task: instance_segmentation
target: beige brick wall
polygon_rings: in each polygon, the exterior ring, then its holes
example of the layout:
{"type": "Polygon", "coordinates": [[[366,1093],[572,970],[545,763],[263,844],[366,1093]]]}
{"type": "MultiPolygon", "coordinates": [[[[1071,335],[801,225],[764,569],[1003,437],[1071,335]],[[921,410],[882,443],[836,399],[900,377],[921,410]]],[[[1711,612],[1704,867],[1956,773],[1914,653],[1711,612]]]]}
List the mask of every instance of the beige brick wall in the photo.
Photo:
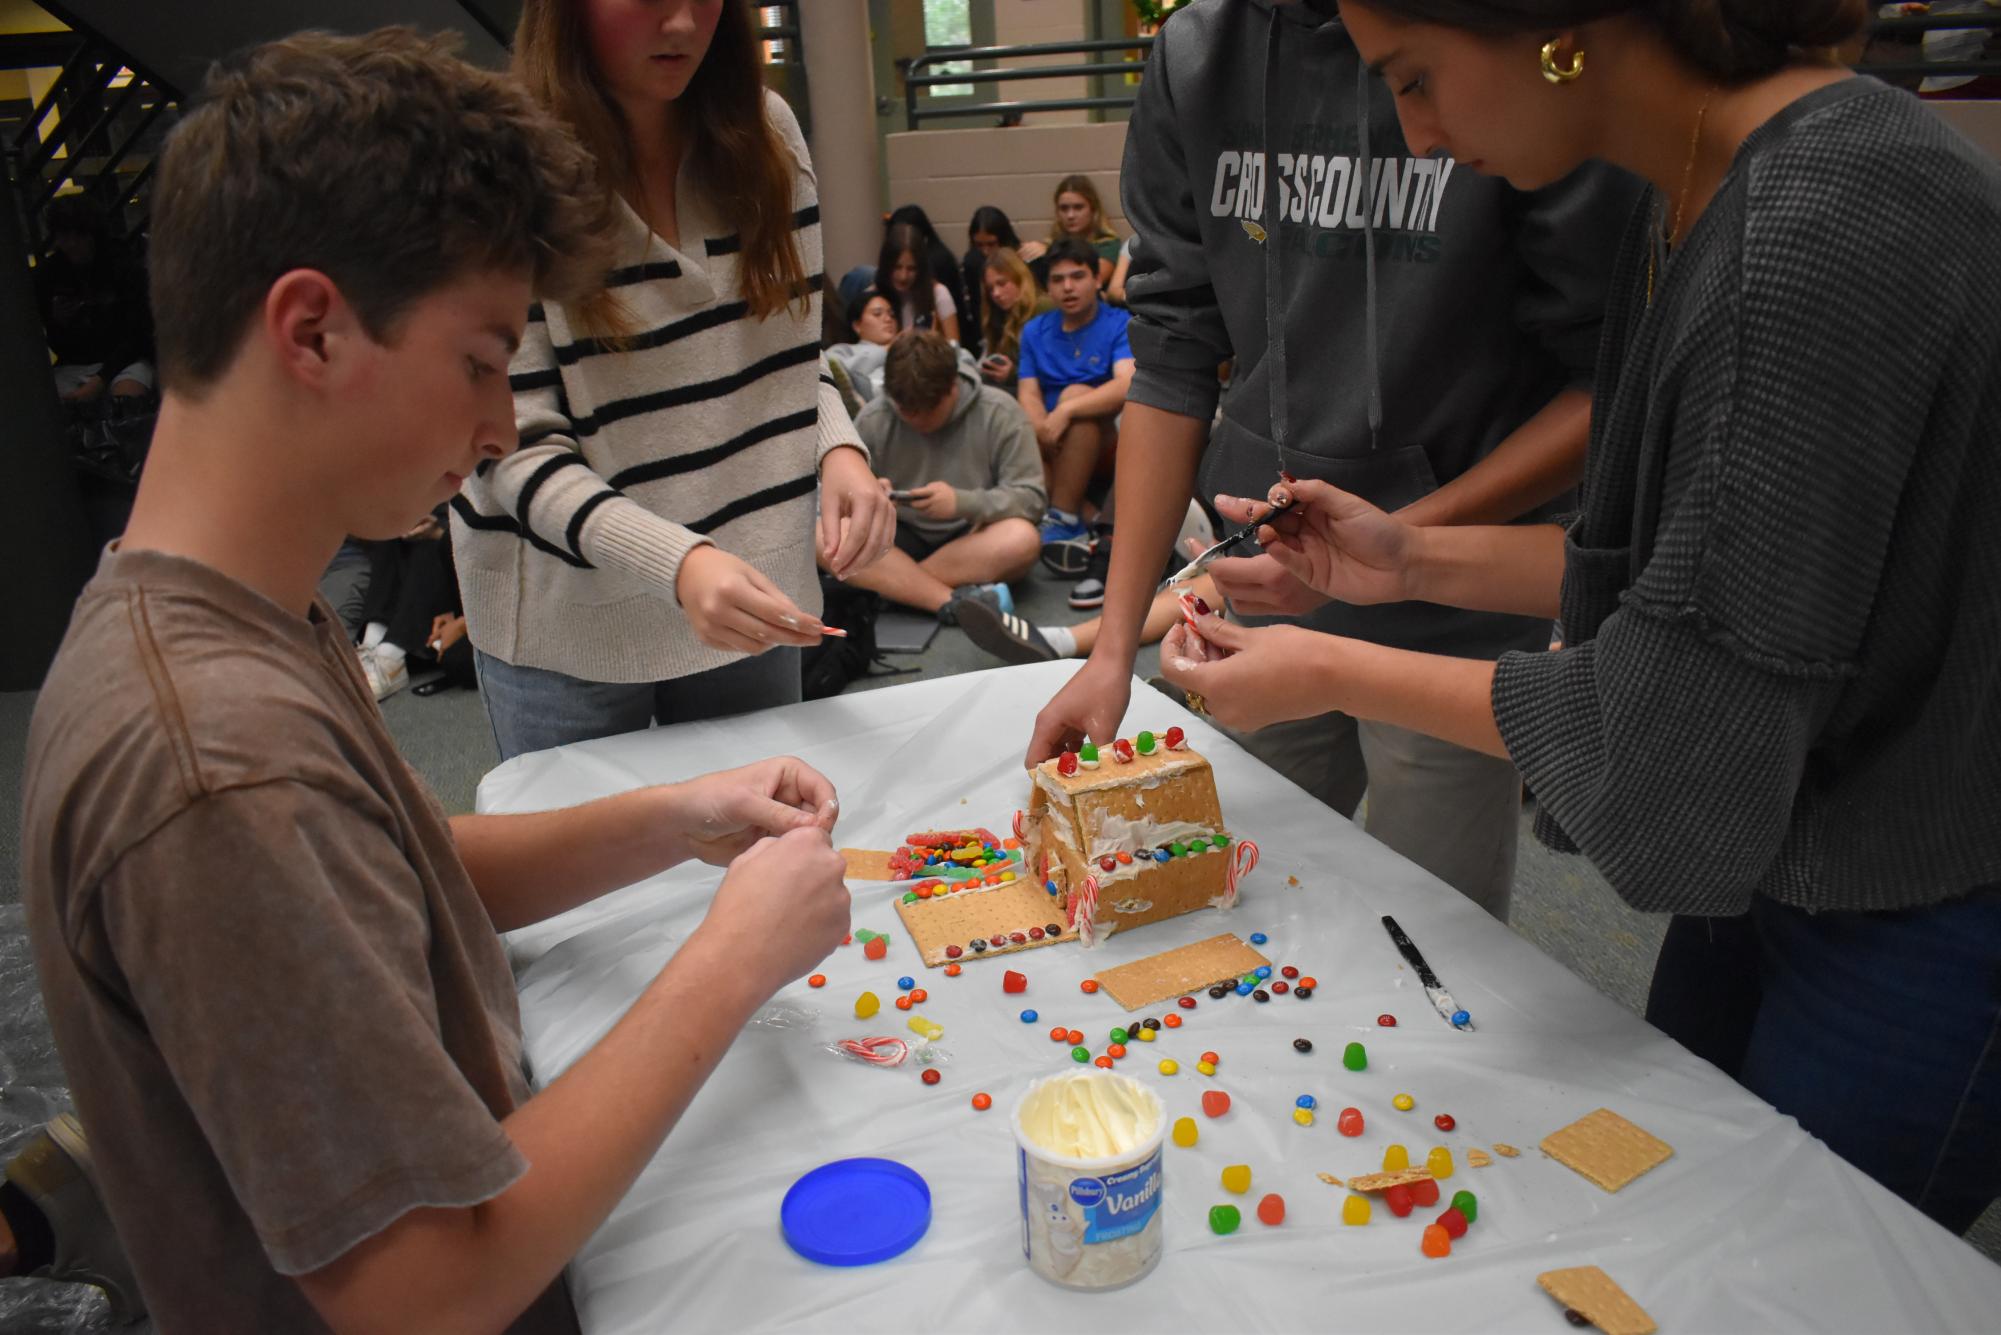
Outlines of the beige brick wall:
{"type": "Polygon", "coordinates": [[[963,129],[928,129],[886,136],[886,169],[890,207],[913,203],[924,208],[949,246],[964,249],[967,222],[975,208],[991,203],[1007,213],[1024,240],[1045,236],[1051,225],[1055,182],[1075,171],[1092,176],[1116,232],[1128,234],[1119,197],[1119,170],[1127,127],[1122,123],[1054,126],[963,129]]]}

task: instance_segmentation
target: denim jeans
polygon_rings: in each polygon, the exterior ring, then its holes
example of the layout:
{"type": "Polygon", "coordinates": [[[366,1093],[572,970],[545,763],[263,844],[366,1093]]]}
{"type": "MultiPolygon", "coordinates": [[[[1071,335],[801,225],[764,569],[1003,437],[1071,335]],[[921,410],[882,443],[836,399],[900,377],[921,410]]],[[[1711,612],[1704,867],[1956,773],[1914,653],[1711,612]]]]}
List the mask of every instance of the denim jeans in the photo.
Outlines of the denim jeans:
{"type": "Polygon", "coordinates": [[[722,717],[795,702],[802,699],[801,654],[796,647],[777,647],[751,658],[692,675],[663,682],[605,683],[585,681],[554,671],[511,664],[476,650],[480,689],[502,760],[537,750],[644,729],[656,721],[662,725],[722,717]]]}
{"type": "Polygon", "coordinates": [[[1991,888],[1962,899],[1924,909],[1881,913],[1807,912],[1760,898],[1742,919],[1674,918],[1663,944],[1648,1004],[1648,1020],[1785,1112],[1847,1160],[1953,1232],[1964,1233],[2001,1191],[2001,889],[1991,888]]]}

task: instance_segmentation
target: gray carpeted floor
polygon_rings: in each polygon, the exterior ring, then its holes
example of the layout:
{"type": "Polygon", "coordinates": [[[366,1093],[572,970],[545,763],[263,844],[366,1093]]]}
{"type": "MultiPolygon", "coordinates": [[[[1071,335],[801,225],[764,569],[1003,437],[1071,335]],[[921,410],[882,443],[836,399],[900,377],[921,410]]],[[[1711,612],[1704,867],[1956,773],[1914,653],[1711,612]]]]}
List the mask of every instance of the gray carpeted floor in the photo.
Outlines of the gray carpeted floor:
{"type": "MultiPolygon", "coordinates": [[[[0,694],[0,1158],[6,1155],[47,1116],[67,1105],[67,1093],[36,988],[21,917],[18,880],[20,771],[33,694],[0,694]]],[[[1553,855],[1530,838],[1525,819],[1513,901],[1513,928],[1557,961],[1635,1012],[1642,1007],[1664,920],[1628,910],[1584,859],[1553,855]]],[[[405,692],[383,703],[384,715],[413,765],[431,782],[449,811],[470,811],[479,779],[498,759],[477,694],[454,691],[422,699],[405,692]]],[[[92,1291],[25,1281],[0,1281],[0,1329],[40,1335],[111,1330],[92,1291]]],[[[920,655],[892,656],[895,665],[919,671],[857,684],[849,689],[885,689],[905,682],[994,667],[994,662],[955,629],[944,629],[920,655]]],[[[1065,605],[1066,585],[1038,572],[1015,589],[1021,614],[1058,626],[1085,618],[1065,605]]],[[[1975,1226],[1968,1239],[1986,1254],[2001,1262],[2001,1203],[1975,1226]]],[[[1144,679],[1158,672],[1157,650],[1144,651],[1135,671],[1144,679]]]]}

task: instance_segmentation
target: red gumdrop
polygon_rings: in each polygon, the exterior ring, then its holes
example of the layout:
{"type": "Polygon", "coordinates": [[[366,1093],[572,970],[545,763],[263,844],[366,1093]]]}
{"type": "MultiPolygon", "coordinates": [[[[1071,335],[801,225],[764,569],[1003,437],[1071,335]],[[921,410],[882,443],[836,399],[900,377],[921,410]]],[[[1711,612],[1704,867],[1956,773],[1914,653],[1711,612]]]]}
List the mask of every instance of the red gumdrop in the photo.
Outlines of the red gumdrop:
{"type": "Polygon", "coordinates": [[[1077,774],[1079,763],[1076,753],[1066,751],[1058,758],[1058,773],[1066,777],[1077,774]]]}
{"type": "Polygon", "coordinates": [[[1202,1108],[1206,1115],[1212,1118],[1219,1118],[1228,1111],[1231,1103],[1230,1097],[1225,1091],[1212,1089],[1202,1092],[1202,1108]]]}
{"type": "Polygon", "coordinates": [[[1449,1207],[1437,1218],[1438,1225],[1444,1228],[1449,1236],[1456,1239],[1464,1236],[1470,1226],[1463,1213],[1455,1207],[1449,1207]]]}
{"type": "Polygon", "coordinates": [[[1409,1216],[1415,1207],[1410,1186],[1405,1184],[1390,1186],[1383,1194],[1384,1201],[1393,1214],[1400,1218],[1409,1216]]]}
{"type": "Polygon", "coordinates": [[[1003,975],[1003,990],[1007,993],[1018,993],[1026,991],[1028,981],[1024,975],[1016,971],[1010,970],[1003,975]]]}
{"type": "Polygon", "coordinates": [[[1437,1204],[1439,1198],[1439,1187],[1436,1179],[1424,1178],[1410,1184],[1411,1195],[1414,1205],[1426,1208],[1437,1204]]]}
{"type": "Polygon", "coordinates": [[[1114,741],[1113,748],[1115,759],[1121,763],[1131,763],[1136,755],[1132,742],[1122,738],[1114,741]]]}
{"type": "Polygon", "coordinates": [[[1343,1135],[1353,1137],[1361,1135],[1364,1129],[1363,1115],[1358,1108],[1351,1107],[1343,1109],[1337,1120],[1337,1130],[1343,1135]]]}
{"type": "Polygon", "coordinates": [[[879,960],[885,958],[887,950],[887,941],[882,937],[878,936],[865,943],[864,948],[865,957],[871,960],[879,960]]]}
{"type": "Polygon", "coordinates": [[[1169,727],[1164,736],[1165,745],[1171,749],[1178,748],[1185,740],[1185,731],[1178,727],[1169,727]]]}
{"type": "Polygon", "coordinates": [[[1274,1193],[1263,1196],[1257,1208],[1257,1214],[1260,1220],[1267,1225],[1277,1225],[1283,1222],[1285,1215],[1285,1203],[1281,1195],[1274,1193]]]}

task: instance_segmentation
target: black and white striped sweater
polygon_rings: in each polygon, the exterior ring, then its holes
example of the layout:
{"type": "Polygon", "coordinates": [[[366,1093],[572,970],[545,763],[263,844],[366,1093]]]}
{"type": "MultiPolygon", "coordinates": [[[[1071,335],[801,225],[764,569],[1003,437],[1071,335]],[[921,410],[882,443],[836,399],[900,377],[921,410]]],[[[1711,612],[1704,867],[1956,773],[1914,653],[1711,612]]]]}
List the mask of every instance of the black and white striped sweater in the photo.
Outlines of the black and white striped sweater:
{"type": "Polygon", "coordinates": [[[813,548],[818,464],[830,448],[861,444],[836,388],[821,372],[818,342],[822,247],[814,175],[796,120],[782,99],[767,91],[766,112],[797,160],[794,225],[813,291],[810,310],[749,318],[736,279],[740,240],[728,219],[717,217],[683,171],[677,192],[682,249],[671,248],[622,202],[623,251],[633,262],[615,271],[610,281],[636,332],[616,351],[578,332],[572,312],[555,303],[535,306],[510,373],[522,446],[511,457],[482,467],[452,502],[452,534],[470,636],[480,650],[512,663],[604,682],[669,681],[742,658],[700,643],[674,595],[681,560],[706,541],[752,563],[808,613],[821,608],[813,548]]]}

